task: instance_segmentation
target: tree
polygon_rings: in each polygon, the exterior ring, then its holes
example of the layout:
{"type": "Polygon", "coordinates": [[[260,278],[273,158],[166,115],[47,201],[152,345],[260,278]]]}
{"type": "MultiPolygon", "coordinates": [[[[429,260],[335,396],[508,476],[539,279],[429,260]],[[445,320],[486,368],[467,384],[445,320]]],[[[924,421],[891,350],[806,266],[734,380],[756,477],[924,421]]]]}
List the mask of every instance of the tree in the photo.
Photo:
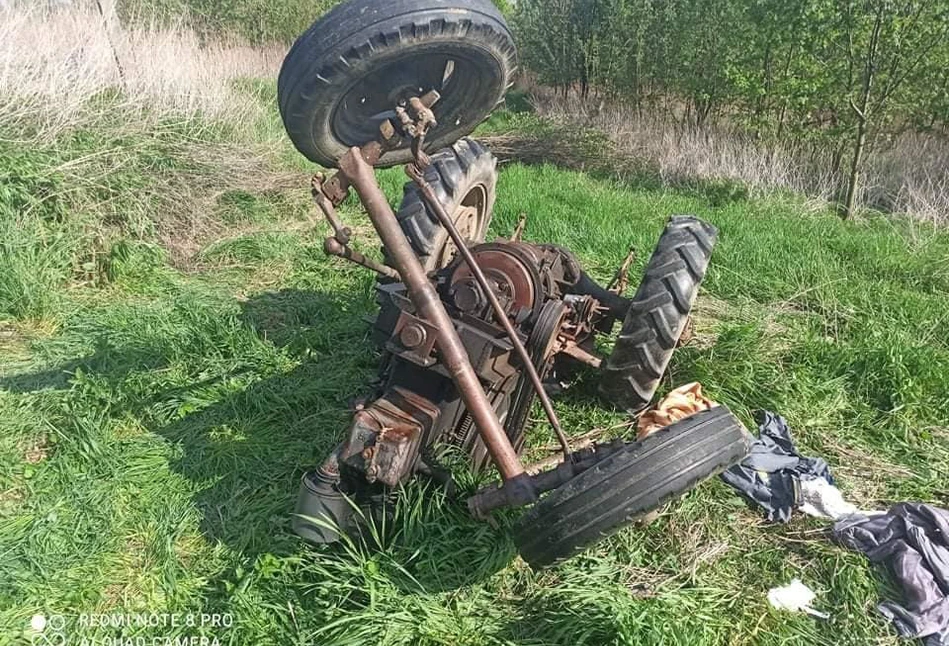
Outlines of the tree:
{"type": "Polygon", "coordinates": [[[854,212],[860,177],[868,149],[879,135],[888,129],[897,129],[911,125],[920,107],[917,94],[927,82],[928,62],[940,48],[945,48],[949,31],[949,7],[941,0],[839,0],[841,45],[846,71],[842,90],[853,121],[850,168],[841,206],[843,217],[851,217],[854,212]]]}
{"type": "Polygon", "coordinates": [[[563,88],[577,87],[584,96],[592,88],[629,99],[641,114],[646,104],[666,103],[692,127],[704,127],[714,118],[724,117],[729,123],[744,126],[761,138],[818,140],[820,148],[829,148],[832,174],[839,179],[841,211],[847,217],[853,214],[868,153],[908,128],[945,132],[949,124],[949,7],[947,0],[517,0],[514,19],[524,60],[543,82],[563,88]]]}

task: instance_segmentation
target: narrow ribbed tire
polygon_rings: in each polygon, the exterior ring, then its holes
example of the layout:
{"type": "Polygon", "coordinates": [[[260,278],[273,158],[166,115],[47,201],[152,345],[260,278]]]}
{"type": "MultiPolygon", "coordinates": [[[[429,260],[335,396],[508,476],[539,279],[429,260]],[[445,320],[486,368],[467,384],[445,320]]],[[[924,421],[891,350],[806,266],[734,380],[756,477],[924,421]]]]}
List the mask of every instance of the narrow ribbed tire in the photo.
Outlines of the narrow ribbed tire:
{"type": "Polygon", "coordinates": [[[642,411],[651,401],[685,327],[707,269],[718,232],[714,227],[692,216],[680,215],[669,220],[657,244],[610,356],[602,366],[599,390],[602,396],[616,406],[632,414],[642,411]]]}
{"type": "MultiPolygon", "coordinates": [[[[310,160],[331,168],[351,146],[361,146],[377,138],[380,123],[392,117],[397,103],[434,89],[442,96],[433,109],[439,125],[426,137],[429,150],[444,148],[472,131],[497,106],[509,86],[516,66],[516,51],[511,32],[491,0],[346,0],[322,16],[296,41],[285,58],[278,79],[278,105],[287,132],[297,149],[310,160]]],[[[387,166],[411,161],[408,140],[383,155],[378,166],[387,166]]]]}
{"type": "Polygon", "coordinates": [[[638,518],[689,491],[702,481],[737,463],[747,455],[752,439],[739,420],[725,406],[718,406],[675,423],[638,442],[632,444],[553,491],[522,516],[515,529],[515,542],[522,557],[535,569],[551,566],[572,556],[625,527],[638,518]]]}
{"type": "MultiPolygon", "coordinates": [[[[431,156],[431,164],[425,171],[425,180],[432,188],[438,200],[452,218],[457,228],[471,244],[483,243],[492,215],[496,194],[497,172],[497,160],[486,148],[476,141],[466,138],[431,156]]],[[[397,215],[398,222],[426,271],[440,269],[450,261],[454,247],[446,231],[425,201],[417,185],[409,181],[404,188],[403,199],[397,215]]]]}

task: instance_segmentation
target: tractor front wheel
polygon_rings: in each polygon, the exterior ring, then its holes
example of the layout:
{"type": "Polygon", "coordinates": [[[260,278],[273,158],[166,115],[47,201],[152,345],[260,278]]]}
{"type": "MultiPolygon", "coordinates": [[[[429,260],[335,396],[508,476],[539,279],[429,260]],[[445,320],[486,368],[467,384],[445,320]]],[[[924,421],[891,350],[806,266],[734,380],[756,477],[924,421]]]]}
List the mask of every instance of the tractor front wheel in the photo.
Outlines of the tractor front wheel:
{"type": "Polygon", "coordinates": [[[675,423],[638,442],[632,444],[554,490],[522,516],[515,530],[515,541],[522,557],[534,568],[548,567],[568,558],[625,527],[642,516],[690,490],[702,481],[738,462],[749,452],[751,437],[737,418],[725,406],[718,406],[675,423]]]}

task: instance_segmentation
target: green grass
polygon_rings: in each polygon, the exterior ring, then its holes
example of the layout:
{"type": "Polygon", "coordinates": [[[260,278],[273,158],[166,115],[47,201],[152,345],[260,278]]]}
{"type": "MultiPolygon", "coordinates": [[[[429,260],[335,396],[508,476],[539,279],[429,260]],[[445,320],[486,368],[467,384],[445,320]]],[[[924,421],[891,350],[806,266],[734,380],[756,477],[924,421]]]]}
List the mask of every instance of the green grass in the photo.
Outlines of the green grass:
{"type": "MultiPolygon", "coordinates": [[[[719,481],[711,481],[664,509],[657,523],[623,532],[559,568],[535,574],[517,556],[508,530],[517,512],[499,514],[496,527],[469,518],[462,503],[416,482],[404,492],[392,523],[359,541],[319,550],[300,545],[288,529],[300,474],[321,460],[346,427],[350,399],[366,392],[378,362],[364,318],[373,313],[372,275],[321,254],[325,226],[314,231],[302,217],[308,177],[282,143],[270,173],[299,172],[298,183],[265,182],[251,172],[226,183],[169,133],[142,133],[122,150],[126,163],[82,185],[50,171],[96,150],[118,150],[108,132],[90,133],[56,145],[2,157],[0,199],[3,235],[0,285],[0,643],[28,643],[23,629],[35,612],[67,615],[69,642],[118,632],[77,626],[79,612],[232,613],[234,627],[202,631],[231,644],[895,644],[895,634],[873,608],[889,584],[860,557],[837,548],[819,531],[825,524],[799,517],[787,526],[767,525],[719,481]],[[816,606],[833,616],[829,622],[771,611],[765,599],[766,589],[798,577],[820,593],[816,606]],[[171,235],[167,219],[204,191],[214,220],[207,236],[171,235]]],[[[947,427],[949,234],[882,218],[847,223],[792,198],[752,200],[611,181],[551,167],[509,164],[502,169],[492,234],[508,234],[522,211],[529,214],[526,238],[567,244],[595,277],[606,280],[633,244],[639,273],[668,214],[693,212],[720,227],[720,239],[698,308],[696,341],[677,351],[664,388],[696,379],[750,424],[753,408],[772,408],[789,418],[803,451],[828,458],[846,496],[868,508],[913,498],[949,506],[949,431],[947,427]]],[[[556,403],[565,425],[576,435],[624,421],[591,398],[595,376],[588,374],[556,403]]],[[[365,217],[350,203],[343,211],[364,251],[376,251],[365,217]]],[[[121,632],[128,638],[202,634],[200,629],[138,629],[121,632]]],[[[383,186],[395,202],[404,176],[395,169],[381,174],[383,186]]],[[[531,435],[531,451],[551,442],[540,422],[531,435]]],[[[222,136],[193,135],[189,141],[213,148],[222,136]]]]}
{"type": "MultiPolygon", "coordinates": [[[[324,13],[338,4],[340,0],[154,0],[146,2],[142,0],[126,0],[118,5],[123,21],[135,23],[147,23],[156,19],[173,23],[181,22],[183,18],[203,35],[220,36],[236,35],[251,42],[269,44],[275,41],[290,44],[324,13]]],[[[494,4],[506,14],[510,11],[510,4],[505,0],[494,0],[494,4]]]]}

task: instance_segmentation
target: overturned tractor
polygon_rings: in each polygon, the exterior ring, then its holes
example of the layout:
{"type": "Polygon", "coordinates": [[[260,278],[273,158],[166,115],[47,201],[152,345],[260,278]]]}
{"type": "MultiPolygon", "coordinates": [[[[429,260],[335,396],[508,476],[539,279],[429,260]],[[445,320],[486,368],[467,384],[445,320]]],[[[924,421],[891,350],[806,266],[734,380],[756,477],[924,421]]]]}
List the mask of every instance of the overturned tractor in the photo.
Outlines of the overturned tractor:
{"type": "Polygon", "coordinates": [[[333,229],[324,251],[376,271],[379,311],[372,332],[382,354],[377,391],[358,406],[338,448],[318,467],[304,476],[293,528],[310,542],[331,543],[352,526],[354,510],[374,504],[417,473],[450,480],[433,458],[436,445],[452,445],[466,452],[475,471],[495,465],[502,481],[469,497],[468,506],[480,518],[501,507],[530,506],[514,532],[521,555],[535,568],[569,557],[743,458],[749,438],[738,420],[723,405],[698,413],[637,442],[615,441],[572,452],[544,385],[568,379],[582,363],[601,373],[600,393],[607,402],[634,415],[647,408],[687,323],[716,240],[716,229],[690,215],[669,218],[633,299],[624,297],[628,258],[610,285],[597,285],[570,251],[556,245],[524,241],[520,225],[510,238],[485,242],[496,192],[496,160],[486,148],[467,136],[503,98],[515,65],[515,50],[510,31],[490,0],[349,0],[330,11],[297,40],[284,62],[279,81],[280,110],[288,133],[301,154],[322,166],[339,169],[330,177],[314,176],[313,197],[333,229]],[[520,460],[528,414],[537,400],[564,452],[561,464],[531,475],[520,460]],[[359,197],[383,245],[384,262],[371,259],[350,248],[352,234],[335,210],[352,191],[359,197]],[[402,163],[409,177],[399,212],[394,212],[375,179],[374,168],[402,163]],[[618,322],[622,327],[609,356],[597,355],[596,336],[611,334],[618,322]]]}

